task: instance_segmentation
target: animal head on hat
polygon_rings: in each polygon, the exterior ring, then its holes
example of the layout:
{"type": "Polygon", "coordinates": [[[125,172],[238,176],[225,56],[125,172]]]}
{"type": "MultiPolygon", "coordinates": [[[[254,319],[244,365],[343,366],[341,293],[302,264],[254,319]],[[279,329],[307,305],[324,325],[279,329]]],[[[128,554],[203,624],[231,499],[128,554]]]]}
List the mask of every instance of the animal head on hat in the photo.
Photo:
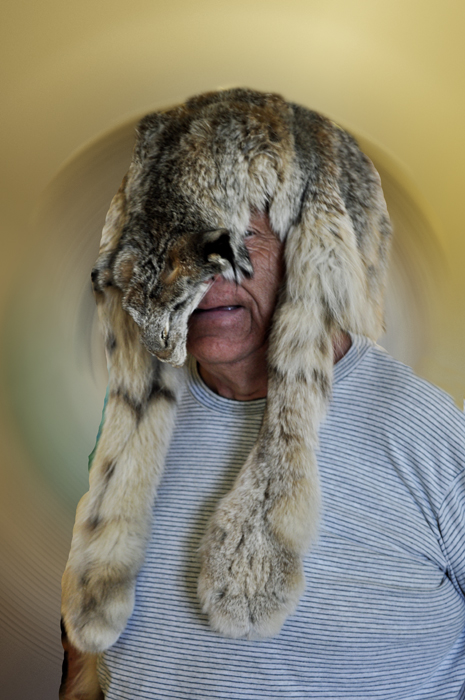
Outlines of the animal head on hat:
{"type": "MultiPolygon", "coordinates": [[[[102,251],[94,272],[94,284],[97,291],[110,282],[122,291],[122,305],[140,327],[142,343],[161,360],[177,365],[184,363],[188,318],[205,293],[214,274],[236,279],[253,274],[244,239],[251,210],[268,211],[272,228],[283,238],[315,237],[315,246],[331,247],[331,237],[347,239],[346,271],[337,270],[328,282],[335,289],[321,287],[321,300],[344,329],[378,335],[381,327],[386,244],[389,227],[376,172],[350,136],[322,116],[286,102],[277,96],[245,90],[232,90],[199,96],[176,108],[146,116],[140,123],[132,164],[118,199],[114,204],[102,240],[102,251]],[[328,240],[321,241],[322,227],[328,240]]],[[[300,259],[301,274],[314,275],[318,261],[300,259]]]]}
{"type": "Polygon", "coordinates": [[[221,500],[205,534],[201,549],[200,600],[213,628],[226,636],[266,637],[277,633],[288,615],[294,611],[304,586],[302,558],[317,534],[320,504],[318,471],[315,455],[318,428],[330,398],[333,360],[332,337],[340,330],[377,337],[383,328],[383,295],[391,230],[378,174],[351,136],[324,116],[283,100],[280,96],[240,88],[198,96],[175,108],[149,115],[140,122],[132,162],[107,216],[92,282],[104,331],[110,374],[109,392],[104,423],[90,475],[90,489],[79,504],[70,556],[63,580],[63,616],[71,641],[83,651],[101,652],[117,640],[132,610],[136,577],[142,563],[150,525],[151,509],[174,422],[181,372],[172,368],[184,364],[189,317],[217,274],[239,281],[254,274],[244,241],[251,212],[267,212],[271,227],[285,244],[285,280],[276,307],[269,336],[267,404],[259,436],[230,493],[221,500]]]}

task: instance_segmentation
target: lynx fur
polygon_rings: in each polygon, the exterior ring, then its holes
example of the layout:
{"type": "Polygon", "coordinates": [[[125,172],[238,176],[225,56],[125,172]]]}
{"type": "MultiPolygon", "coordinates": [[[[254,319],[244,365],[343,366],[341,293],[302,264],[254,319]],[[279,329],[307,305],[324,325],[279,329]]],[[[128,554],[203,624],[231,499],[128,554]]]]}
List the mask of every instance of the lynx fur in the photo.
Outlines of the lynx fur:
{"type": "Polygon", "coordinates": [[[273,319],[269,342],[267,405],[258,439],[229,494],[220,501],[203,539],[198,593],[212,628],[225,636],[255,638],[275,635],[296,607],[305,585],[301,560],[317,535],[320,506],[318,470],[315,455],[318,428],[331,396],[333,360],[332,337],[341,330],[378,337],[383,327],[383,298],[389,239],[391,230],[378,174],[350,135],[322,115],[285,101],[279,96],[241,88],[200,95],[175,108],[148,115],[140,122],[131,166],[107,214],[99,256],[91,278],[104,332],[110,375],[109,396],[101,435],[90,474],[90,488],[78,507],[70,555],[63,579],[63,619],[70,641],[81,651],[96,655],[116,642],[132,612],[136,578],[142,564],[151,522],[151,511],[174,424],[184,362],[188,320],[217,274],[239,281],[254,274],[244,241],[251,211],[267,212],[272,229],[285,243],[286,276],[273,319]]]}

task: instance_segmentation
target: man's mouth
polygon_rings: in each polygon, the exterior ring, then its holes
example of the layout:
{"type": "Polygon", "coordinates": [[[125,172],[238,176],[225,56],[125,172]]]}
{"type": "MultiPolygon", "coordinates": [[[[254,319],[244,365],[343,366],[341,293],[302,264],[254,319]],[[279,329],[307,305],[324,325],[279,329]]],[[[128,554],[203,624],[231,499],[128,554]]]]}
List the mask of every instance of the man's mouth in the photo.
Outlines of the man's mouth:
{"type": "Polygon", "coordinates": [[[240,305],[223,305],[225,306],[220,306],[205,308],[198,308],[194,310],[193,314],[198,314],[212,312],[224,312],[233,311],[242,308],[240,305]]]}

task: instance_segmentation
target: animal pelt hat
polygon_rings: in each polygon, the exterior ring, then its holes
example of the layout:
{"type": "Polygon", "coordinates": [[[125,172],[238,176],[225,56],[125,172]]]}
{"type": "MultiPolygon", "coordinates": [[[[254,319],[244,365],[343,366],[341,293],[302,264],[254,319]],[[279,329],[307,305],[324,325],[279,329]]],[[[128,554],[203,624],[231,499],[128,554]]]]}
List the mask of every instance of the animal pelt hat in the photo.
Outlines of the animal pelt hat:
{"type": "Polygon", "coordinates": [[[240,88],[196,96],[180,106],[147,115],[139,124],[131,166],[109,209],[92,280],[105,340],[110,376],[104,422],[90,474],[90,490],[79,503],[70,556],[63,579],[63,618],[70,641],[83,652],[99,653],[114,644],[124,629],[134,605],[134,590],[150,531],[152,508],[176,417],[177,402],[183,379],[189,318],[217,274],[238,282],[255,274],[244,242],[251,212],[267,212],[272,229],[285,244],[285,276],[269,335],[267,404],[258,438],[230,493],[220,501],[203,537],[198,594],[213,629],[226,636],[255,638],[275,635],[296,607],[305,585],[301,560],[317,534],[320,505],[318,470],[315,455],[318,428],[331,396],[333,365],[332,338],[341,330],[377,338],[383,327],[382,306],[390,225],[377,171],[349,134],[321,115],[283,100],[280,96],[240,88]]]}

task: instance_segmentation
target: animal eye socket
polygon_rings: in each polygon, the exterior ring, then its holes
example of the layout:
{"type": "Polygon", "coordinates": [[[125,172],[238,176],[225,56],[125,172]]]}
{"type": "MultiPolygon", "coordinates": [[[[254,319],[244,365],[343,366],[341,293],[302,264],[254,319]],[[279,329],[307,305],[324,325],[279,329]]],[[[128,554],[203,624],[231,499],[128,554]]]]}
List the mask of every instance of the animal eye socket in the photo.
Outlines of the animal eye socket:
{"type": "Polygon", "coordinates": [[[255,231],[248,229],[245,233],[245,238],[250,238],[256,235],[255,231]]]}

